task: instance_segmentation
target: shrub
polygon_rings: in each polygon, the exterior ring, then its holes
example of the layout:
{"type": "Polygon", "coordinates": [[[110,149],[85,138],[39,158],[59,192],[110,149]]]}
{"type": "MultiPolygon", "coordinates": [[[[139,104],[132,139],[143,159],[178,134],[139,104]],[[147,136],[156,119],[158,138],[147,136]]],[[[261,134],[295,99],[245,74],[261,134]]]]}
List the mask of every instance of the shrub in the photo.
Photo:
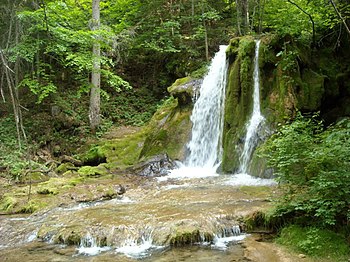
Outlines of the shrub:
{"type": "Polygon", "coordinates": [[[267,159],[269,165],[275,169],[277,177],[281,184],[285,185],[285,195],[276,211],[282,216],[288,217],[302,224],[318,224],[324,226],[340,226],[349,222],[350,218],[350,169],[350,119],[345,119],[330,127],[323,131],[322,122],[317,121],[317,116],[305,117],[299,115],[295,121],[288,125],[282,126],[278,132],[268,141],[262,152],[267,159]]]}

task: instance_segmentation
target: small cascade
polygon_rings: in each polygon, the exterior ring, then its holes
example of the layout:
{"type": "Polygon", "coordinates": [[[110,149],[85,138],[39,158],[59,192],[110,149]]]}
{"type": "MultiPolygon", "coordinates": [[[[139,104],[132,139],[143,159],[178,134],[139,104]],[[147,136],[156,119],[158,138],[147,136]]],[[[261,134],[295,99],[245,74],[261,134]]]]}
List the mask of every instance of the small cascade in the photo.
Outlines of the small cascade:
{"type": "Polygon", "coordinates": [[[123,254],[128,257],[132,258],[137,259],[143,258],[151,255],[153,251],[158,250],[164,248],[163,246],[158,246],[153,244],[152,233],[154,232],[151,230],[147,229],[139,236],[134,238],[131,234],[124,242],[123,245],[120,246],[116,248],[116,252],[119,253],[123,254]]]}
{"type": "Polygon", "coordinates": [[[185,162],[185,167],[199,167],[211,169],[215,169],[214,172],[220,163],[221,157],[221,147],[220,145],[223,127],[223,122],[224,102],[228,64],[225,53],[227,46],[222,45],[212,61],[208,73],[204,79],[200,89],[200,95],[194,106],[191,118],[193,124],[192,131],[192,137],[187,146],[189,150],[189,154],[185,162]]]}
{"type": "Polygon", "coordinates": [[[239,226],[233,226],[233,227],[227,230],[227,229],[222,230],[221,234],[215,234],[213,239],[213,243],[211,246],[214,248],[222,250],[226,250],[229,244],[233,242],[237,242],[242,240],[247,236],[246,234],[242,234],[240,229],[239,226]]]}
{"type": "Polygon", "coordinates": [[[253,99],[253,111],[250,119],[247,125],[247,129],[244,144],[243,150],[242,154],[240,158],[240,166],[239,173],[247,173],[252,153],[256,146],[258,141],[258,132],[259,128],[263,122],[265,118],[261,115],[260,106],[260,87],[259,64],[259,54],[260,40],[256,40],[255,56],[254,63],[254,73],[253,78],[254,82],[253,99]]]}
{"type": "Polygon", "coordinates": [[[83,239],[82,237],[79,247],[76,249],[78,250],[78,254],[90,256],[98,255],[99,253],[110,250],[111,248],[107,246],[101,246],[95,238],[93,237],[88,233],[83,239]]]}

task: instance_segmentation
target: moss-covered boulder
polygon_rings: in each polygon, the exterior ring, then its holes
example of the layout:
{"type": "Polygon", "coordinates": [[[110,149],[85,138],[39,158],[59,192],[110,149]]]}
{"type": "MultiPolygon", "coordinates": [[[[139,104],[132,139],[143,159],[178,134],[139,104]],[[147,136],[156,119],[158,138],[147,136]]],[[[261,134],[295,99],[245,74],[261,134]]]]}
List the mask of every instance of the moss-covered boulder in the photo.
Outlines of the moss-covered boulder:
{"type": "Polygon", "coordinates": [[[168,86],[168,91],[173,97],[177,99],[179,106],[187,106],[192,103],[193,99],[201,86],[202,80],[198,79],[193,79],[190,77],[184,77],[186,78],[181,78],[176,80],[169,88],[168,86]]]}
{"type": "Polygon", "coordinates": [[[147,137],[140,155],[140,159],[147,159],[155,155],[166,154],[173,160],[182,160],[185,158],[186,150],[186,144],[189,140],[191,132],[192,125],[190,118],[193,106],[192,99],[196,88],[200,85],[200,81],[189,78],[181,79],[180,83],[179,85],[179,80],[168,89],[176,98],[172,97],[166,101],[153,117],[149,126],[148,136],[147,137]]]}

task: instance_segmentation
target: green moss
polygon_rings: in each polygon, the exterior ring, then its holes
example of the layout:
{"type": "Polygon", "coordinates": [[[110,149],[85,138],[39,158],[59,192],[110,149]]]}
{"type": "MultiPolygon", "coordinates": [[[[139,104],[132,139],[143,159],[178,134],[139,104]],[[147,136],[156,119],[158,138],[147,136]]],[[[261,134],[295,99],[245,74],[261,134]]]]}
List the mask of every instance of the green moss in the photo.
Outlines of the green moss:
{"type": "Polygon", "coordinates": [[[175,99],[172,98],[165,102],[152,119],[148,127],[147,137],[140,155],[140,159],[146,159],[152,156],[164,153],[168,154],[169,158],[183,160],[185,153],[185,146],[189,138],[191,130],[191,124],[190,117],[192,110],[191,106],[180,107],[175,99]]]}
{"type": "Polygon", "coordinates": [[[105,162],[106,158],[105,152],[103,150],[99,145],[94,145],[92,146],[91,146],[88,152],[81,157],[85,165],[97,165],[105,162]]]}
{"type": "Polygon", "coordinates": [[[233,61],[235,60],[238,53],[239,45],[240,38],[238,37],[230,40],[228,47],[226,51],[227,58],[228,56],[230,60],[233,61]]]}
{"type": "Polygon", "coordinates": [[[72,163],[64,163],[60,165],[56,168],[55,172],[56,170],[56,173],[61,174],[63,174],[69,170],[75,167],[74,166],[72,163]]]}
{"type": "Polygon", "coordinates": [[[131,166],[138,162],[138,161],[146,135],[146,131],[145,129],[140,132],[136,133],[120,139],[116,139],[104,142],[104,143],[101,147],[105,154],[107,158],[107,163],[106,167],[113,169],[123,169],[127,167],[131,166]]]}
{"type": "Polygon", "coordinates": [[[39,210],[45,207],[46,205],[43,203],[35,200],[31,200],[19,210],[19,213],[34,213],[34,212],[39,210]]]}
{"type": "Polygon", "coordinates": [[[0,204],[0,210],[7,212],[9,212],[18,204],[18,200],[14,197],[10,196],[5,196],[5,197],[1,199],[0,204]]]}
{"type": "Polygon", "coordinates": [[[282,227],[285,223],[281,217],[275,215],[274,210],[270,209],[271,210],[261,211],[256,211],[244,217],[243,224],[244,222],[244,228],[247,232],[259,230],[267,230],[273,232],[278,232],[282,227]]]}
{"type": "Polygon", "coordinates": [[[65,185],[66,181],[64,179],[58,178],[52,178],[47,181],[40,183],[37,186],[37,191],[35,191],[39,194],[49,194],[56,195],[59,193],[59,189],[64,185],[65,185]]]}
{"type": "MultiPolygon", "coordinates": [[[[86,233],[83,228],[76,225],[72,225],[72,226],[65,227],[64,229],[59,232],[55,232],[56,234],[54,240],[55,243],[59,244],[74,245],[78,245],[81,243],[81,239],[86,235],[86,233]]],[[[47,225],[44,225],[40,230],[38,235],[43,236],[47,235],[56,230],[53,228],[47,225]]]]}
{"type": "Polygon", "coordinates": [[[54,195],[58,194],[58,190],[57,188],[53,188],[43,187],[44,188],[39,188],[37,191],[38,194],[49,195],[49,194],[54,195]]]}
{"type": "Polygon", "coordinates": [[[170,241],[170,245],[175,246],[179,246],[190,245],[201,241],[201,236],[199,230],[200,229],[191,228],[189,228],[185,230],[181,229],[178,229],[174,236],[171,237],[170,241]]]}
{"type": "Polygon", "coordinates": [[[67,181],[67,185],[74,186],[75,186],[83,182],[84,181],[84,177],[77,176],[79,177],[74,177],[70,179],[67,181]]]}
{"type": "Polygon", "coordinates": [[[325,92],[324,87],[324,76],[320,75],[313,71],[309,69],[305,69],[302,73],[302,75],[299,81],[296,92],[298,103],[297,105],[300,110],[315,111],[320,109],[321,104],[324,92],[325,92]]]}
{"type": "Polygon", "coordinates": [[[88,166],[84,166],[80,168],[79,167],[78,174],[84,177],[99,177],[107,174],[107,169],[102,165],[100,165],[96,167],[88,166]]]}
{"type": "Polygon", "coordinates": [[[192,80],[193,80],[192,78],[188,76],[189,77],[180,78],[175,81],[169,88],[168,86],[168,92],[171,93],[176,89],[176,87],[183,85],[191,81],[192,80]]]}
{"type": "Polygon", "coordinates": [[[222,168],[224,172],[233,172],[239,167],[239,153],[236,146],[240,147],[241,138],[244,134],[245,130],[245,124],[252,108],[252,86],[253,64],[252,62],[254,57],[255,43],[253,37],[244,37],[231,40],[230,47],[231,49],[227,51],[231,54],[234,53],[235,60],[231,62],[229,69],[228,84],[226,92],[224,124],[223,145],[224,146],[222,168]]]}

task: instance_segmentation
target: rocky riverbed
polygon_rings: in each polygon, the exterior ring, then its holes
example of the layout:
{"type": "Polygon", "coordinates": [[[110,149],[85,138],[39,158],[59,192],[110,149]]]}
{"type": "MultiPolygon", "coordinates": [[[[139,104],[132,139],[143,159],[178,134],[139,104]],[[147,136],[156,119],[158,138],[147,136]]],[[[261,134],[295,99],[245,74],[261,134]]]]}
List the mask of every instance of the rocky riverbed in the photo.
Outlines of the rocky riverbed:
{"type": "Polygon", "coordinates": [[[288,260],[279,260],[280,255],[272,250],[269,243],[260,243],[259,235],[252,235],[246,231],[244,218],[258,210],[262,210],[271,206],[271,200],[277,192],[276,186],[271,185],[271,181],[226,175],[199,178],[143,177],[131,175],[113,176],[102,179],[88,181],[55,196],[48,207],[31,215],[4,215],[0,217],[0,248],[4,261],[16,261],[20,258],[26,258],[26,261],[102,261],[132,261],[141,259],[147,261],[199,261],[233,261],[290,261],[288,260]],[[259,260],[260,254],[266,258],[275,256],[274,260],[259,260]]]}

